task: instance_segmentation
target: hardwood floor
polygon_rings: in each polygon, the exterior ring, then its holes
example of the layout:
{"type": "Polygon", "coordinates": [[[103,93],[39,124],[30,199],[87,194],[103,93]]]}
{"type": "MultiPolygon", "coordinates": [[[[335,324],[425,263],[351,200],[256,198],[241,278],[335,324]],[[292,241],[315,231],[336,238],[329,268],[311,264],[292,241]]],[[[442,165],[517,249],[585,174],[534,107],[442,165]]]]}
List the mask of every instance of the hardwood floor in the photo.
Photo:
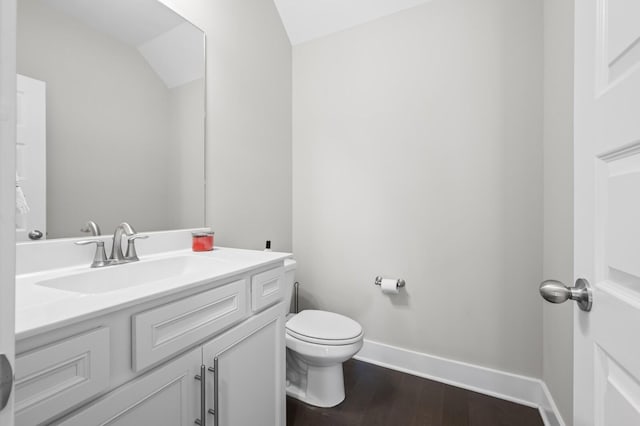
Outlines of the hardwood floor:
{"type": "Polygon", "coordinates": [[[287,398],[287,426],[466,426],[541,426],[543,423],[537,409],[532,408],[403,373],[350,359],[344,366],[346,399],[337,407],[326,409],[310,406],[291,398],[287,398]]]}

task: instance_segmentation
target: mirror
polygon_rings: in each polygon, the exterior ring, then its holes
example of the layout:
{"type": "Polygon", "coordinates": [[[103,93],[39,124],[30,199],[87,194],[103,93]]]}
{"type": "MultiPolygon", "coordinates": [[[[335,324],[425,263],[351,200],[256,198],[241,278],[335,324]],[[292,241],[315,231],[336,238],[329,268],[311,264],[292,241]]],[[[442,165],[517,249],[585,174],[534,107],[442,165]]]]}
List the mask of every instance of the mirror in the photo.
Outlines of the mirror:
{"type": "Polygon", "coordinates": [[[128,221],[138,232],[200,227],[205,224],[204,165],[205,100],[205,37],[202,31],[156,0],[18,0],[17,63],[18,80],[18,131],[16,189],[23,192],[28,208],[19,211],[16,228],[26,234],[43,226],[48,238],[87,236],[80,230],[89,219],[98,223],[104,234],[111,234],[118,223],[128,221]],[[44,145],[39,146],[38,134],[45,138],[44,145]],[[38,179],[46,186],[38,191],[38,179]],[[38,214],[46,224],[38,225],[38,214]]]}

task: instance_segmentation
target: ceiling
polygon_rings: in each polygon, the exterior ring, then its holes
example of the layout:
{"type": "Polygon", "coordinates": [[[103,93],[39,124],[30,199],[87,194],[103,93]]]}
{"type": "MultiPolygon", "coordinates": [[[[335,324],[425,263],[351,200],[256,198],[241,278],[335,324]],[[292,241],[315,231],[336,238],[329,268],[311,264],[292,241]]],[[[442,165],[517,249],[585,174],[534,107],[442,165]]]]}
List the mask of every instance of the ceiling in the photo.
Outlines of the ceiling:
{"type": "Polygon", "coordinates": [[[76,19],[93,29],[116,39],[137,49],[169,89],[173,88],[204,77],[204,33],[159,1],[152,0],[43,0],[43,2],[76,19]]]}
{"type": "Polygon", "coordinates": [[[296,45],[337,32],[385,16],[425,3],[431,0],[274,0],[292,45],[296,45]]]}

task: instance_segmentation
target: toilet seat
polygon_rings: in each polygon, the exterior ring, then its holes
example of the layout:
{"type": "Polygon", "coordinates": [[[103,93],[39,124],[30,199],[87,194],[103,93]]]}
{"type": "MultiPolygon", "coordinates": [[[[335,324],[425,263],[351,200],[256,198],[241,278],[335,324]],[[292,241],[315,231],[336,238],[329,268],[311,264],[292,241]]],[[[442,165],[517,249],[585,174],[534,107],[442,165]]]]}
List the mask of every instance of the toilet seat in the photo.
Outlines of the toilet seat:
{"type": "Polygon", "coordinates": [[[316,310],[305,310],[290,318],[286,324],[286,330],[288,335],[303,341],[316,344],[332,346],[347,345],[357,342],[362,339],[363,335],[362,327],[355,321],[345,316],[331,312],[316,310]]]}

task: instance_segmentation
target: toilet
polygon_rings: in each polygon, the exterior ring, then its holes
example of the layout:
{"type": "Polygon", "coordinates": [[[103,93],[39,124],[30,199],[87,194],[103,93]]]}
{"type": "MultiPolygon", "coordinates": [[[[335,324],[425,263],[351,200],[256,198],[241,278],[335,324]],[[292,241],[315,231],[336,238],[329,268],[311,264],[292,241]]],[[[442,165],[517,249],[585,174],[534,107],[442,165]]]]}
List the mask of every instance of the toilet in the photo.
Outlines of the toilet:
{"type": "MultiPolygon", "coordinates": [[[[314,406],[323,407],[333,407],[342,402],[345,396],[342,364],[356,354],[362,347],[364,334],[361,325],[348,317],[335,313],[318,310],[304,310],[297,314],[293,313],[287,315],[286,330],[286,389],[287,395],[314,406]]],[[[287,301],[286,307],[290,306],[295,278],[296,262],[288,258],[285,262],[285,273],[287,301]]]]}

